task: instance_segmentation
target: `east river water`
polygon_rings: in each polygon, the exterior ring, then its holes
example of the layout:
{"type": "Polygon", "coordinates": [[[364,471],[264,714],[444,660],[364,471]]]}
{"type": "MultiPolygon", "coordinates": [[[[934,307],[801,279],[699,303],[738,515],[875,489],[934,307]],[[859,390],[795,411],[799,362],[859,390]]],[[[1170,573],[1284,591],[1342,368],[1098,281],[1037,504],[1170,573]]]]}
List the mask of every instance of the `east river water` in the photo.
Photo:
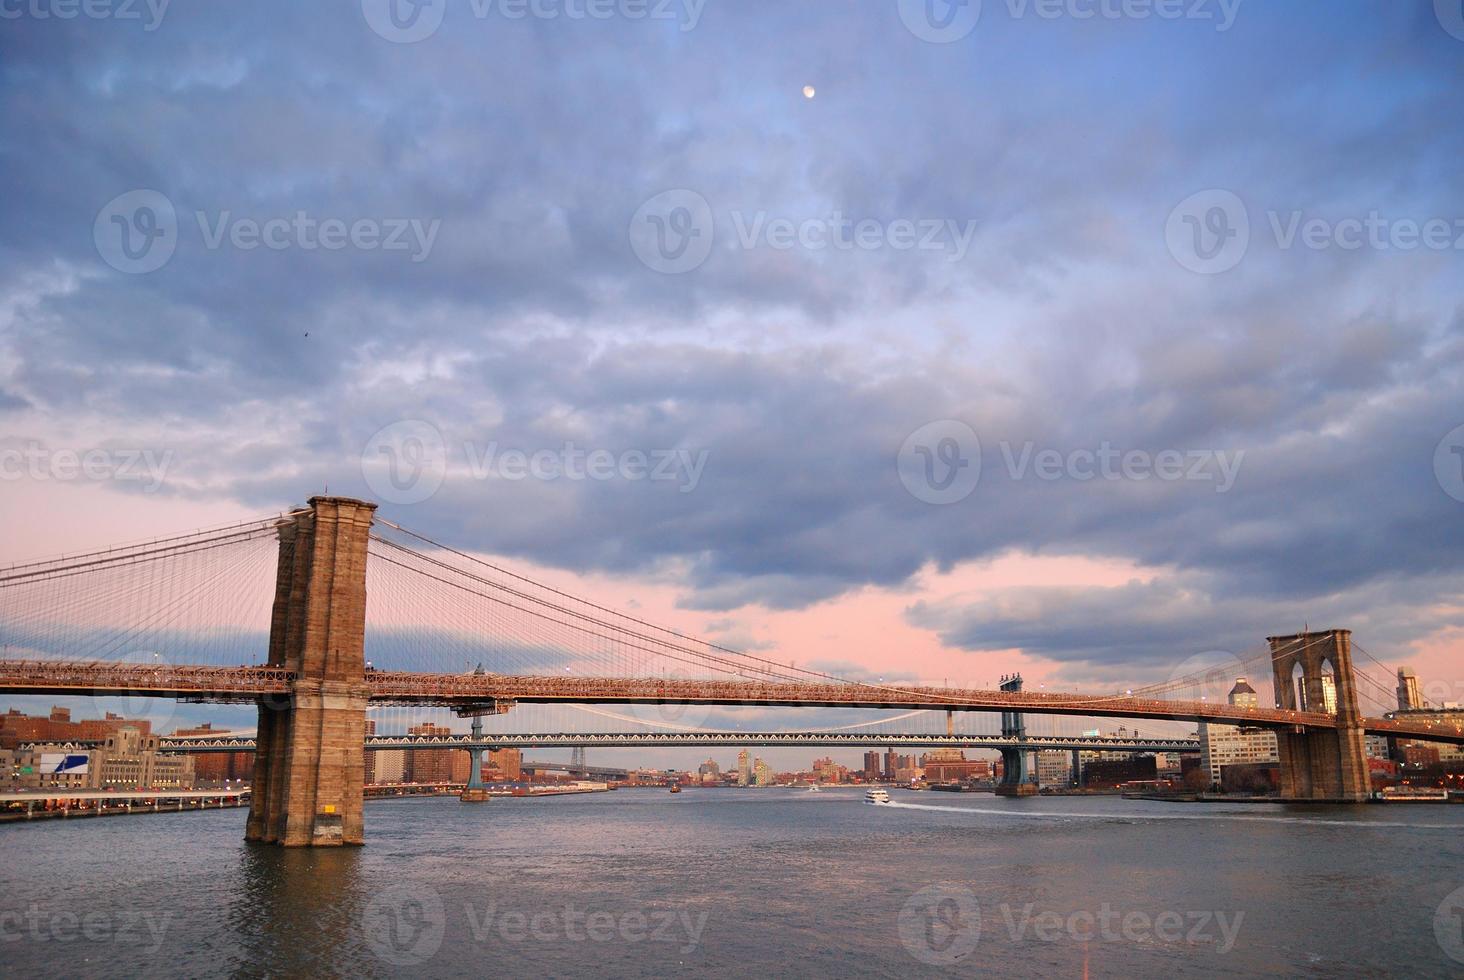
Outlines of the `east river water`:
{"type": "Polygon", "coordinates": [[[369,801],[365,848],[311,851],[244,844],[243,809],[0,826],[0,976],[658,976],[681,973],[733,977],[972,975],[1065,977],[1286,976],[1464,976],[1464,806],[1388,804],[1346,808],[1172,804],[1104,798],[1000,799],[985,795],[894,792],[895,806],[867,806],[858,790],[630,791],[465,805],[452,798],[369,801]]]}

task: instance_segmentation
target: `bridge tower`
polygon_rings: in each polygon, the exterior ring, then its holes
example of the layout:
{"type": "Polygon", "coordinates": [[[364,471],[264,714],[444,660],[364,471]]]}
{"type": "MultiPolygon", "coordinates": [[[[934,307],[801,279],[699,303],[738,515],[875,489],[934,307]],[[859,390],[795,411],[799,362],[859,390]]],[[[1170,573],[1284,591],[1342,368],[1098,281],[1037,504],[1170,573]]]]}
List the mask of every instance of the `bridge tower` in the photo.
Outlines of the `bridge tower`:
{"type": "MultiPolygon", "coordinates": [[[[1029,782],[1028,759],[1028,752],[1018,749],[1001,749],[1000,753],[1003,764],[1002,787],[1017,787],[1029,782]]],[[[1025,729],[1023,716],[1020,712],[1007,710],[1001,712],[1001,734],[1005,737],[1025,738],[1025,729]]],[[[1002,675],[1000,689],[1004,692],[1019,692],[1022,688],[1022,678],[1020,674],[1002,675]]]]}
{"type": "Polygon", "coordinates": [[[1364,734],[1351,655],[1349,630],[1333,630],[1267,638],[1271,650],[1277,707],[1287,710],[1301,710],[1293,676],[1299,664],[1305,701],[1310,711],[1327,704],[1323,667],[1329,665],[1334,686],[1337,728],[1330,729],[1279,731],[1277,735],[1282,797],[1317,800],[1366,801],[1370,786],[1364,744],[1364,734]]]}
{"type": "Polygon", "coordinates": [[[268,663],[293,671],[292,691],[284,703],[260,702],[255,763],[246,839],[290,846],[334,846],[363,843],[364,734],[368,699],[364,655],[367,543],[376,505],[350,498],[319,496],[311,498],[307,510],[280,524],[276,592],[272,613],[268,663]]]}

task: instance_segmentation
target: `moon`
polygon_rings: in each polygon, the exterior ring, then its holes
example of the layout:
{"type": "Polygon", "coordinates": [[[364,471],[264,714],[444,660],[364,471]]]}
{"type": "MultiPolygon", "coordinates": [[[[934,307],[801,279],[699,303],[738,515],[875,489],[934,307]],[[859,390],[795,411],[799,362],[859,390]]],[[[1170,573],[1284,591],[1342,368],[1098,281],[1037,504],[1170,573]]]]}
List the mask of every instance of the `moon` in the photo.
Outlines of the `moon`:
{"type": "Polygon", "coordinates": [[[810,85],[805,85],[801,91],[806,99],[812,99],[815,97],[816,93],[814,86],[810,85]]]}

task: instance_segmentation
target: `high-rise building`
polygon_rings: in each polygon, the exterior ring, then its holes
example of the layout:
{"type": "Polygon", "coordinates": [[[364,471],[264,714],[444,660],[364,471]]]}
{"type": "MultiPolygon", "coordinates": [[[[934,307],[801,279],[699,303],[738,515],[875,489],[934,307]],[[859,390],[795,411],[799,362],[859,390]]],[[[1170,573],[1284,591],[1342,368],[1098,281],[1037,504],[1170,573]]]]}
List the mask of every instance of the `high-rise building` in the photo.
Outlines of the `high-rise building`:
{"type": "Polygon", "coordinates": [[[893,748],[887,748],[883,757],[883,774],[885,779],[893,780],[899,765],[899,759],[893,748]]]}
{"type": "Polygon", "coordinates": [[[1315,706],[1309,704],[1304,681],[1300,676],[1296,677],[1297,697],[1297,703],[1299,710],[1336,714],[1336,690],[1334,677],[1329,674],[1324,674],[1320,677],[1322,704],[1315,706]]]}
{"type": "Polygon", "coordinates": [[[1407,710],[1418,709],[1424,706],[1418,679],[1412,668],[1402,667],[1397,670],[1397,701],[1399,710],[1407,710]]]}
{"type": "Polygon", "coordinates": [[[522,751],[516,748],[490,749],[487,754],[487,767],[491,770],[496,770],[497,774],[492,778],[507,781],[519,781],[522,777],[522,751]]]}
{"type": "Polygon", "coordinates": [[[774,783],[772,770],[764,760],[758,758],[753,762],[752,773],[753,785],[758,786],[770,786],[774,783]]]}
{"type": "Polygon", "coordinates": [[[374,759],[374,784],[395,784],[405,782],[406,751],[396,749],[379,751],[369,754],[374,759]]]}
{"type": "Polygon", "coordinates": [[[745,749],[738,752],[737,761],[737,768],[738,772],[737,783],[738,786],[747,786],[751,783],[752,777],[752,767],[750,753],[745,749]]]}
{"type": "MultiPolygon", "coordinates": [[[[1203,722],[1199,729],[1201,744],[1201,762],[1211,785],[1222,785],[1222,767],[1230,765],[1270,763],[1279,761],[1275,734],[1269,731],[1203,722]]],[[[1228,697],[1229,705],[1241,707],[1257,707],[1258,695],[1245,677],[1237,679],[1228,697]]]]}
{"type": "Polygon", "coordinates": [[[814,780],[821,783],[841,783],[847,780],[848,768],[836,763],[829,757],[814,760],[812,767],[814,780]]]}
{"type": "MultiPolygon", "coordinates": [[[[404,781],[411,783],[444,783],[453,782],[453,754],[464,750],[431,749],[406,749],[404,781]]],[[[450,727],[437,725],[433,723],[426,723],[409,728],[408,735],[452,735],[450,727]]]]}
{"type": "Polygon", "coordinates": [[[864,753],[863,770],[863,774],[866,781],[873,781],[879,779],[881,772],[880,759],[878,751],[867,751],[864,753]]]}

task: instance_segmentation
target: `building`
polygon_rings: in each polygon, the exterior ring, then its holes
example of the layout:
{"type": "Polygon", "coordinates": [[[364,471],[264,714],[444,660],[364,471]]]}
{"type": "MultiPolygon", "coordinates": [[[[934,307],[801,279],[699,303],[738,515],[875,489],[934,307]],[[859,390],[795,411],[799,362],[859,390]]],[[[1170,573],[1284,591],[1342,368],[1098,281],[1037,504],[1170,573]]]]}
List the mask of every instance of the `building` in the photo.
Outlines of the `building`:
{"type": "Polygon", "coordinates": [[[194,758],[187,754],[171,754],[160,751],[158,736],[145,733],[137,727],[125,726],[108,736],[102,746],[91,752],[90,769],[90,787],[96,788],[139,789],[192,789],[194,784],[194,758]]]}
{"type": "Polygon", "coordinates": [[[1397,671],[1397,706],[1400,711],[1406,711],[1420,709],[1425,707],[1418,679],[1412,668],[1408,667],[1400,667],[1397,671]]]}
{"type": "MultiPolygon", "coordinates": [[[[195,786],[214,786],[252,780],[254,760],[254,752],[205,753],[193,755],[195,786]]],[[[192,728],[174,730],[174,736],[228,737],[231,733],[227,730],[215,730],[211,722],[192,728]]],[[[367,753],[368,761],[371,753],[367,753]]]]}
{"type": "Polygon", "coordinates": [[[405,750],[382,750],[374,752],[367,752],[368,757],[373,758],[374,784],[392,784],[405,782],[406,754],[405,750]]]}
{"type": "Polygon", "coordinates": [[[737,761],[737,786],[747,786],[751,784],[752,780],[752,767],[750,753],[745,749],[738,752],[737,761]]]}
{"type": "MultiPolygon", "coordinates": [[[[432,749],[414,749],[406,750],[404,781],[411,783],[453,783],[455,753],[466,754],[466,750],[432,749]]],[[[408,735],[444,736],[453,734],[450,728],[432,723],[426,723],[409,728],[408,735]]],[[[463,773],[465,782],[466,769],[464,764],[463,773]]]]}
{"type": "Polygon", "coordinates": [[[774,778],[772,770],[764,760],[759,758],[754,761],[752,768],[752,785],[761,787],[774,785],[774,778]]]}
{"type": "Polygon", "coordinates": [[[871,782],[878,780],[883,775],[878,751],[866,751],[863,756],[863,763],[862,770],[864,781],[871,782]]]}
{"type": "Polygon", "coordinates": [[[899,758],[892,748],[887,748],[883,756],[883,777],[888,780],[893,780],[899,765],[899,758]]]}
{"type": "Polygon", "coordinates": [[[125,725],[135,728],[145,734],[151,733],[151,722],[147,720],[131,720],[109,712],[101,719],[91,719],[72,722],[69,708],[53,706],[47,717],[29,716],[13,708],[0,718],[0,749],[17,749],[21,743],[59,743],[103,740],[125,725]]]}
{"type": "MultiPolygon", "coordinates": [[[[1407,739],[1397,739],[1395,759],[1412,764],[1423,764],[1464,760],[1464,746],[1407,739]]],[[[1464,709],[1452,702],[1441,709],[1421,708],[1386,713],[1387,718],[1451,727],[1464,726],[1464,709]]]]}
{"type": "Polygon", "coordinates": [[[1140,781],[1150,781],[1157,778],[1154,756],[1135,754],[1123,759],[1115,760],[1098,759],[1086,764],[1083,769],[1083,786],[1093,788],[1113,788],[1127,782],[1140,781]]]}
{"type": "Polygon", "coordinates": [[[492,781],[502,781],[515,782],[522,779],[522,751],[515,748],[488,750],[486,766],[488,773],[484,778],[492,781]]]}
{"type": "Polygon", "coordinates": [[[1038,784],[1042,786],[1065,787],[1073,785],[1072,752],[1060,750],[1050,750],[1036,752],[1036,770],[1038,784]]]}
{"type": "Polygon", "coordinates": [[[963,750],[950,748],[941,748],[930,751],[921,757],[920,764],[926,780],[933,783],[965,782],[971,780],[985,780],[991,777],[991,763],[987,760],[967,760],[963,750]]]}
{"type": "MultiPolygon", "coordinates": [[[[1279,762],[1275,733],[1269,731],[1204,722],[1200,724],[1201,762],[1211,786],[1224,786],[1223,767],[1230,765],[1253,765],[1279,762]]],[[[1258,696],[1245,677],[1237,679],[1228,697],[1231,706],[1254,708],[1258,706],[1258,696]]],[[[1335,688],[1332,698],[1335,704],[1335,688]]]]}
{"type": "Polygon", "coordinates": [[[1335,681],[1332,675],[1325,674],[1321,677],[1322,697],[1322,704],[1318,706],[1309,706],[1303,679],[1299,675],[1296,679],[1298,709],[1302,711],[1312,711],[1336,714],[1336,692],[1335,681]]]}
{"type": "Polygon", "coordinates": [[[709,758],[698,767],[698,781],[704,785],[714,785],[720,781],[721,777],[720,767],[714,760],[709,758]]]}
{"type": "Polygon", "coordinates": [[[821,783],[839,784],[847,781],[848,768],[838,764],[828,757],[814,760],[812,765],[813,781],[821,783]]]}
{"type": "Polygon", "coordinates": [[[7,790],[31,790],[45,788],[88,788],[92,785],[90,777],[90,753],[83,747],[68,743],[29,743],[27,748],[0,750],[0,786],[7,790]]]}

